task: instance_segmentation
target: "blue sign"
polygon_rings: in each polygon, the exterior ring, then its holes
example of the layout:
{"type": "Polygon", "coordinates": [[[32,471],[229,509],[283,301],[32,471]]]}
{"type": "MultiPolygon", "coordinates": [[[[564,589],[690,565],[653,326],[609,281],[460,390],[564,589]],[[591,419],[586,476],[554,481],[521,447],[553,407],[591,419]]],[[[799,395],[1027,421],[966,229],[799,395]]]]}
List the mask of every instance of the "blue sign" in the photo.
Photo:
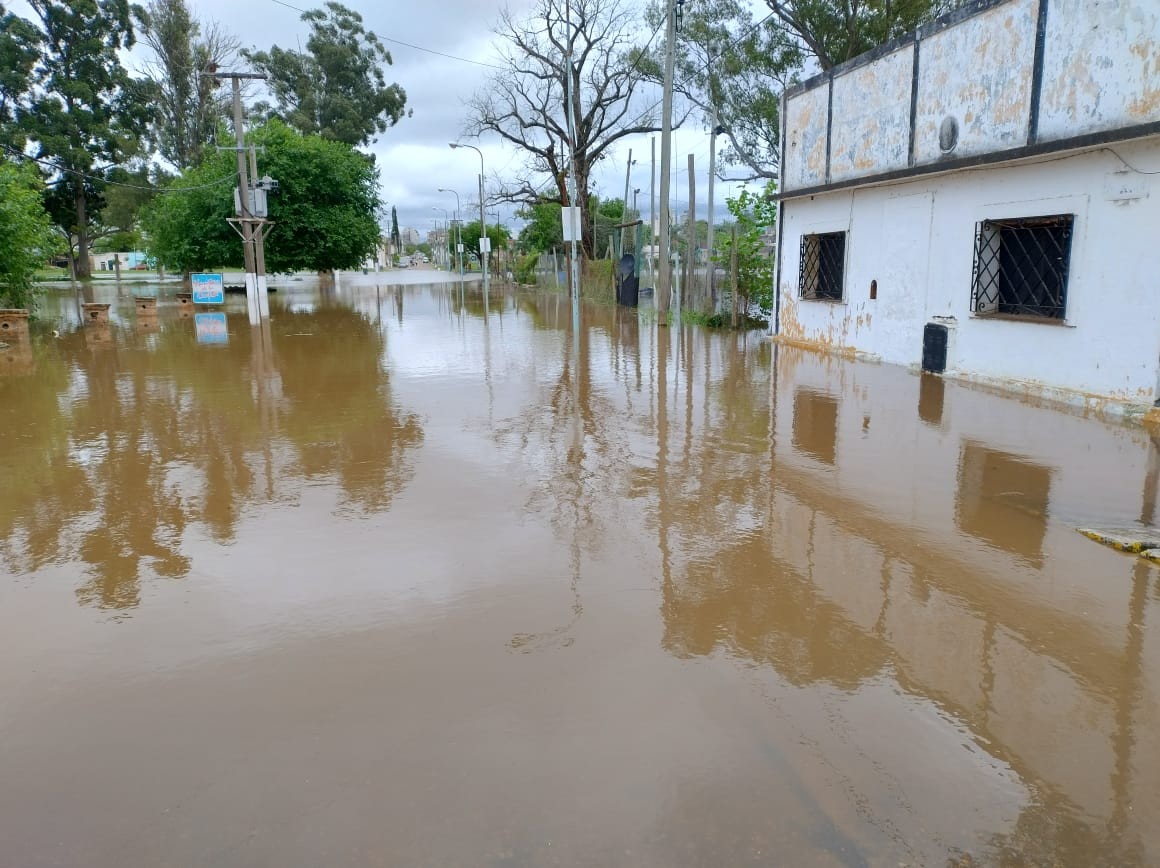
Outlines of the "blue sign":
{"type": "Polygon", "coordinates": [[[225,312],[213,312],[211,313],[198,313],[194,315],[196,339],[199,344],[223,345],[228,344],[228,327],[225,312]]]}
{"type": "Polygon", "coordinates": [[[195,273],[191,275],[192,291],[192,301],[196,304],[224,304],[224,282],[223,275],[211,273],[195,273]]]}

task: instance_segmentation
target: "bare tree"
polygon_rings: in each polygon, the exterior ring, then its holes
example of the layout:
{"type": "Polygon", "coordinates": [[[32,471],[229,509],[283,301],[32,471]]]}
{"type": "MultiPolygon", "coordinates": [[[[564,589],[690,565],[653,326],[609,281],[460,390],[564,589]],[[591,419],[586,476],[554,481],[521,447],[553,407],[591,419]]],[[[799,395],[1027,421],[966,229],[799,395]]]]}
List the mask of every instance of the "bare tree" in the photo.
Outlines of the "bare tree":
{"type": "Polygon", "coordinates": [[[653,115],[654,106],[643,110],[637,95],[644,76],[633,61],[637,15],[620,0],[540,0],[529,18],[518,20],[505,8],[494,31],[502,40],[503,71],[493,75],[468,103],[470,114],[465,133],[474,137],[492,132],[523,150],[527,158],[522,176],[500,193],[502,200],[528,204],[546,201],[568,204],[566,181],[569,164],[568,152],[567,85],[570,76],[576,130],[574,148],[579,205],[582,209],[583,245],[585,255],[592,256],[592,228],[589,213],[589,180],[592,169],[614,143],[630,135],[659,130],[653,115]],[[543,175],[555,190],[545,190],[543,175]]]}
{"type": "Polygon", "coordinates": [[[185,169],[200,163],[203,147],[212,140],[218,126],[226,117],[228,96],[218,89],[215,80],[201,74],[219,67],[227,67],[238,57],[240,42],[216,22],[199,22],[193,16],[185,0],[151,0],[145,8],[136,8],[142,39],[152,51],[153,58],[145,64],[144,72],[154,84],[159,108],[153,126],[153,136],[159,153],[177,168],[185,169]]]}

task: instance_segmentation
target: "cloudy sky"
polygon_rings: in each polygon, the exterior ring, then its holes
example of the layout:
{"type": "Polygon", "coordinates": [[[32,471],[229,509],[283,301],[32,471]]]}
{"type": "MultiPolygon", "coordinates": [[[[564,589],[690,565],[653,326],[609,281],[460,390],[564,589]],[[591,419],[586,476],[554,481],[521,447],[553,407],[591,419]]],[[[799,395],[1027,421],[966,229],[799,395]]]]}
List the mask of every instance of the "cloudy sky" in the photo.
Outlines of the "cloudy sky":
{"type": "MultiPolygon", "coordinates": [[[[478,155],[474,151],[449,149],[449,141],[470,141],[483,151],[488,188],[495,189],[498,179],[509,179],[522,167],[522,153],[494,138],[462,139],[466,102],[476,90],[486,87],[491,69],[477,64],[497,63],[496,38],[491,30],[504,4],[498,0],[443,0],[427,5],[391,0],[344,0],[385,43],[395,61],[387,76],[405,89],[413,115],[389,130],[372,146],[381,168],[381,199],[398,209],[400,224],[426,231],[444,214],[435,207],[455,210],[455,197],[437,192],[440,187],[458,190],[465,213],[470,202],[477,208],[478,155]],[[450,59],[398,43],[402,42],[476,62],[450,59]]],[[[309,29],[292,6],[306,9],[321,5],[319,0],[190,0],[191,7],[199,18],[217,20],[250,47],[267,50],[273,44],[292,49],[305,42],[309,29]]],[[[639,203],[646,216],[650,175],[650,136],[627,138],[595,170],[592,189],[604,197],[622,197],[628,148],[633,149],[632,187],[641,189],[639,203]]],[[[674,134],[674,154],[678,167],[674,179],[674,212],[685,213],[687,200],[687,154],[696,155],[698,216],[704,217],[707,194],[709,139],[707,130],[696,119],[674,134]]],[[[518,226],[512,206],[498,204],[488,208],[515,230],[518,226]]],[[[640,95],[642,110],[660,100],[660,87],[644,86],[640,95]]],[[[731,185],[719,184],[715,210],[719,221],[725,214],[724,197],[731,185]]],[[[532,9],[535,0],[506,0],[514,14],[532,9]]],[[[643,11],[646,0],[623,0],[643,11]]],[[[24,12],[21,1],[9,2],[10,10],[24,12]]],[[[644,14],[630,17],[641,22],[644,14]]]]}

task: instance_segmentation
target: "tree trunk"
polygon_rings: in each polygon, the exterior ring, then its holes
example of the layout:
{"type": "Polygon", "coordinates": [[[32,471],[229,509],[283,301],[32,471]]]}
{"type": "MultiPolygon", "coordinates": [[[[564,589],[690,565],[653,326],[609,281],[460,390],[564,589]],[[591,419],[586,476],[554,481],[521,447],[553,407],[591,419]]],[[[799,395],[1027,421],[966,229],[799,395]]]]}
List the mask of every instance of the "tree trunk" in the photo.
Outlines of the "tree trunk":
{"type": "Polygon", "coordinates": [[[75,201],[77,222],[76,226],[77,242],[74,273],[78,280],[91,280],[91,263],[89,257],[89,243],[87,219],[87,201],[83,185],[82,183],[77,185],[77,191],[75,201]]]}
{"type": "Polygon", "coordinates": [[[588,167],[577,157],[577,203],[581,209],[581,257],[591,259],[596,259],[594,229],[592,219],[589,189],[588,167]]]}

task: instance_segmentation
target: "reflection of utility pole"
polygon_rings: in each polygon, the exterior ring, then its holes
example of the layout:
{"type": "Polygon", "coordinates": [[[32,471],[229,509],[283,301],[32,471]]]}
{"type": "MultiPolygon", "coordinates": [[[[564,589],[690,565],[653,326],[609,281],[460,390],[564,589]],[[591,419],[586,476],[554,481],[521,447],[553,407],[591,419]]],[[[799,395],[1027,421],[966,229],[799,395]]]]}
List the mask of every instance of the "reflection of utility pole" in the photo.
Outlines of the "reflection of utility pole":
{"type": "Polygon", "coordinates": [[[258,237],[265,235],[264,219],[259,220],[253,212],[253,202],[250,195],[251,186],[247,171],[244,119],[241,95],[241,80],[263,80],[267,77],[260,73],[226,72],[211,71],[203,74],[218,80],[230,79],[232,83],[233,115],[236,143],[235,148],[239,180],[237,203],[237,217],[228,219],[242,237],[245,271],[245,283],[250,324],[257,324],[261,319],[269,316],[268,302],[263,279],[259,287],[258,252],[258,237]]]}

